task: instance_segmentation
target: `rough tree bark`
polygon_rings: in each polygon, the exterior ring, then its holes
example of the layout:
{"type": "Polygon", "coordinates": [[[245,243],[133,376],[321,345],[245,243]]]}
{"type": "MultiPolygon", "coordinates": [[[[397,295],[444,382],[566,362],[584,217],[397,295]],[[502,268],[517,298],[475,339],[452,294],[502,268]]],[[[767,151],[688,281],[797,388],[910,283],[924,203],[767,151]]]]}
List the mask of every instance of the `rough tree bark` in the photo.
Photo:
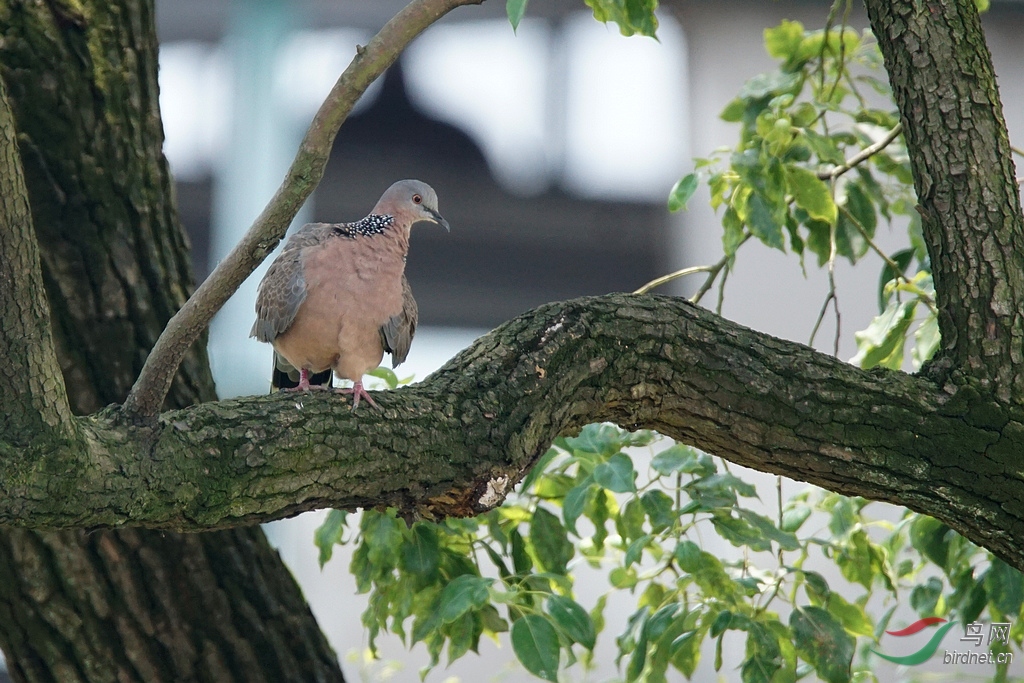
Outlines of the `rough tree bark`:
{"type": "MultiPolygon", "coordinates": [[[[64,410],[86,415],[107,404],[123,400],[163,326],[189,295],[192,283],[186,242],[174,209],[170,178],[162,153],[162,131],[157,103],[155,30],[151,3],[102,1],[79,4],[0,2],[0,66],[13,106],[28,192],[20,181],[10,109],[0,105],[0,135],[4,140],[0,177],[2,259],[30,277],[4,277],[0,285],[0,303],[7,314],[0,321],[0,346],[11,361],[0,368],[4,446],[27,446],[6,437],[41,432],[40,416],[51,412],[61,418],[48,426],[65,425],[64,410]],[[39,373],[24,375],[28,356],[37,356],[39,373]],[[49,300],[57,352],[54,358],[46,305],[49,300]],[[29,200],[39,248],[31,235],[29,200]],[[55,411],[40,410],[40,401],[55,405],[55,411]]],[[[292,578],[258,527],[185,535],[144,530],[55,532],[0,528],[0,639],[12,676],[22,681],[342,681],[338,664],[292,578]]],[[[202,343],[185,358],[165,403],[173,408],[216,398],[202,343]]],[[[66,461],[50,474],[59,480],[72,465],[66,461]]],[[[0,448],[6,463],[24,454],[0,448]]],[[[57,500],[67,502],[73,494],[66,488],[57,500]]]]}
{"type": "MultiPolygon", "coordinates": [[[[25,526],[132,525],[200,529],[275,518],[317,506],[397,505],[410,514],[469,514],[496,504],[555,436],[604,418],[626,427],[651,427],[743,464],[850,493],[896,502],[935,516],[1024,570],[1024,491],[1021,351],[1024,267],[1017,251],[1024,229],[995,82],[973,0],[866,0],[885,57],[906,131],[936,283],[943,342],[940,358],[918,377],[884,371],[863,372],[806,348],[734,325],[684,303],[662,297],[611,296],[547,305],[498,328],[422,384],[380,397],[387,413],[352,416],[344,404],[329,397],[258,397],[187,407],[138,424],[121,419],[117,408],[73,419],[65,415],[59,387],[7,384],[15,394],[0,399],[20,411],[0,436],[0,520],[25,526]]],[[[21,594],[40,606],[32,628],[0,630],[5,648],[53,631],[64,613],[42,609],[51,590],[20,571],[21,594]]],[[[66,60],[90,62],[92,45],[68,38],[90,24],[57,2],[42,11],[57,42],[71,41],[66,60]]],[[[152,56],[121,47],[95,61],[94,91],[102,93],[106,77],[152,63],[152,56]],[[120,69],[99,69],[113,57],[120,69]]],[[[16,360],[28,377],[46,377],[47,336],[37,335],[41,342],[16,360]]],[[[28,292],[35,277],[29,257],[27,269],[0,264],[0,280],[28,292]]],[[[95,545],[82,562],[129,545],[147,532],[122,532],[112,550],[95,545]]],[[[41,640],[84,671],[84,663],[60,636],[41,640]]],[[[18,531],[7,536],[8,555],[17,559],[18,538],[51,539],[65,535],[18,531]]],[[[18,129],[29,143],[21,155],[32,169],[35,137],[18,129]]],[[[135,4],[120,0],[111,13],[129,17],[135,4]]],[[[46,163],[28,176],[53,185],[46,163]]],[[[83,156],[83,169],[101,175],[111,172],[83,156]]],[[[46,238],[40,238],[48,280],[53,278],[46,238]]],[[[38,550],[36,563],[52,567],[53,551],[38,550]]],[[[51,307],[59,311],[62,290],[50,286],[51,307]]],[[[74,372],[65,370],[71,399],[77,394],[74,372]]],[[[0,327],[18,323],[6,310],[0,313],[0,327]]],[[[11,600],[12,614],[25,618],[30,611],[11,600]]],[[[132,195],[127,185],[112,194],[118,201],[132,195]]],[[[6,3],[6,12],[26,12],[26,5],[6,3]]],[[[48,651],[20,653],[23,658],[54,656],[48,651]]],[[[148,287],[160,289],[159,278],[143,279],[148,287]]]]}

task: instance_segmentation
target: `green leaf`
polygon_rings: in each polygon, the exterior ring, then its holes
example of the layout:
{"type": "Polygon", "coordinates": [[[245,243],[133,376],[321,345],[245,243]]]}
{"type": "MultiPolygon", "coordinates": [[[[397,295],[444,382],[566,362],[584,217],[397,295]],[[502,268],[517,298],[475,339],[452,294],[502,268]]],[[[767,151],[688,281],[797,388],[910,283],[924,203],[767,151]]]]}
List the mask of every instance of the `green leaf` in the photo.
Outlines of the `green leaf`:
{"type": "Polygon", "coordinates": [[[797,205],[804,209],[811,218],[827,223],[833,223],[837,217],[837,209],[829,188],[815,173],[801,167],[786,165],[784,168],[788,191],[793,197],[797,205]]]}
{"type": "Polygon", "coordinates": [[[673,524],[676,518],[673,499],[661,490],[654,489],[646,492],[641,497],[641,502],[649,518],[653,532],[659,533],[673,524]]]}
{"type": "Polygon", "coordinates": [[[927,581],[914,587],[911,592],[910,601],[912,608],[922,616],[934,616],[938,602],[942,595],[943,589],[943,585],[942,581],[935,577],[930,577],[927,581]]]}
{"type": "Polygon", "coordinates": [[[948,563],[950,555],[949,551],[951,532],[950,527],[935,519],[927,516],[919,515],[910,524],[910,538],[912,546],[929,560],[948,574],[950,569],[948,563]]]}
{"type": "Polygon", "coordinates": [[[709,632],[710,636],[716,638],[719,636],[730,627],[733,617],[732,611],[727,610],[722,610],[716,617],[711,624],[709,632]]]}
{"type": "Polygon", "coordinates": [[[425,578],[433,576],[437,572],[440,561],[440,551],[436,528],[433,524],[420,522],[414,525],[410,539],[404,543],[402,547],[401,566],[403,570],[425,578]]]}
{"type": "Polygon", "coordinates": [[[877,212],[868,193],[857,182],[849,182],[845,187],[845,208],[857,221],[869,237],[874,237],[877,225],[877,212]]]}
{"type": "Polygon", "coordinates": [[[437,615],[440,623],[444,624],[453,622],[464,614],[475,608],[479,608],[488,603],[488,588],[494,580],[489,578],[466,574],[457,576],[442,589],[438,601],[437,615]]]}
{"type": "Polygon", "coordinates": [[[655,13],[658,4],[657,0],[585,0],[586,5],[592,9],[595,19],[603,23],[611,21],[617,24],[623,36],[630,36],[638,33],[650,37],[655,37],[658,23],[655,13]]]}
{"type": "Polygon", "coordinates": [[[685,675],[687,679],[691,678],[700,660],[701,650],[705,629],[699,629],[684,633],[673,641],[671,647],[672,665],[685,675]]]}
{"type": "Polygon", "coordinates": [[[985,573],[984,583],[989,600],[1001,614],[1008,616],[1017,616],[1024,601],[1024,579],[1019,571],[1011,567],[998,558],[993,558],[990,569],[985,573]]]}
{"type": "Polygon", "coordinates": [[[643,549],[650,544],[653,538],[652,534],[645,534],[632,542],[628,547],[623,560],[623,565],[627,568],[641,559],[643,549]]]}
{"type": "Polygon", "coordinates": [[[516,32],[520,23],[525,14],[528,2],[528,0],[506,0],[506,12],[511,25],[516,32]]]}
{"type": "Polygon", "coordinates": [[[747,497],[756,497],[756,490],[753,486],[731,474],[726,472],[703,477],[692,482],[684,487],[692,498],[699,501],[708,508],[717,507],[732,507],[736,501],[736,494],[747,497]]]}
{"type": "Polygon", "coordinates": [[[574,556],[575,550],[573,545],[567,538],[566,531],[556,516],[543,507],[538,507],[535,511],[531,525],[530,538],[536,558],[544,570],[555,573],[565,575],[568,561],[574,556]]]}
{"type": "Polygon", "coordinates": [[[668,208],[672,213],[686,208],[688,202],[698,187],[699,177],[697,173],[690,173],[675,184],[670,193],[668,201],[668,208]]]}
{"type": "MultiPolygon", "coordinates": [[[[746,650],[747,658],[742,664],[741,675],[744,683],[771,683],[775,674],[782,666],[782,655],[778,635],[766,624],[752,622],[747,627],[748,636],[746,642],[746,650]]],[[[784,631],[785,627],[773,620],[775,625],[784,631]]]]}
{"type": "Polygon", "coordinates": [[[341,543],[345,527],[347,512],[333,509],[328,512],[324,522],[317,529],[314,536],[315,545],[319,548],[318,560],[321,569],[332,556],[334,545],[341,543]]]}
{"type": "Polygon", "coordinates": [[[530,573],[533,568],[533,563],[526,549],[526,545],[522,536],[518,530],[513,529],[509,534],[513,564],[513,568],[517,574],[525,575],[530,573]]]}
{"type": "Polygon", "coordinates": [[[824,609],[811,606],[795,608],[790,617],[790,623],[797,648],[803,658],[813,665],[818,676],[829,683],[846,683],[851,680],[851,665],[855,647],[855,641],[845,630],[836,618],[824,609]]]}
{"type": "Polygon", "coordinates": [[[557,683],[559,656],[558,636],[553,626],[543,616],[532,614],[523,617],[514,622],[511,631],[511,638],[513,649],[518,659],[528,671],[544,680],[557,683]]]}
{"type": "Polygon", "coordinates": [[[857,635],[874,638],[874,626],[863,609],[859,605],[848,602],[837,593],[830,593],[826,605],[827,611],[838,619],[847,632],[857,635]]]}
{"type": "Polygon", "coordinates": [[[562,506],[562,515],[567,529],[575,535],[579,535],[576,526],[576,522],[583,513],[585,509],[587,498],[592,486],[593,480],[591,476],[587,476],[566,494],[562,506]]]}
{"type": "Polygon", "coordinates": [[[736,98],[729,102],[719,115],[722,120],[727,122],[734,123],[742,121],[748,105],[747,101],[740,98],[736,98]]]}
{"type": "Polygon", "coordinates": [[[725,572],[720,560],[709,553],[702,551],[693,541],[682,541],[676,547],[674,554],[675,559],[680,569],[686,573],[690,574],[706,595],[715,597],[724,600],[731,600],[737,593],[735,585],[725,572]]]}
{"type": "Polygon", "coordinates": [[[799,73],[776,71],[775,72],[759,74],[746,81],[739,93],[740,99],[755,100],[772,97],[788,93],[794,93],[799,90],[803,76],[799,73]]]}
{"type": "Polygon", "coordinates": [[[555,448],[549,448],[537,461],[523,480],[520,487],[521,491],[529,491],[535,482],[543,475],[548,466],[559,454],[559,449],[555,448]]]}
{"type": "Polygon", "coordinates": [[[912,353],[913,368],[918,369],[934,355],[940,345],[941,337],[937,321],[937,315],[929,310],[929,315],[922,321],[915,333],[915,342],[912,353]]]}
{"type": "Polygon", "coordinates": [[[784,251],[782,224],[775,219],[773,208],[761,194],[755,192],[750,197],[748,203],[748,213],[746,222],[753,234],[757,237],[767,246],[784,251]]]}
{"type": "Polygon", "coordinates": [[[646,518],[646,514],[642,504],[639,499],[634,498],[627,502],[615,519],[616,528],[619,534],[624,540],[629,541],[640,537],[644,535],[644,530],[643,525],[646,518]]]}
{"type": "Polygon", "coordinates": [[[609,574],[609,583],[616,588],[620,589],[627,588],[633,588],[637,583],[636,571],[631,568],[615,567],[609,574]]]}
{"type": "Polygon", "coordinates": [[[811,515],[812,509],[806,505],[801,505],[788,509],[784,511],[781,527],[781,530],[787,532],[796,532],[811,515]]]}
{"type": "Polygon", "coordinates": [[[724,213],[722,221],[723,229],[723,251],[726,256],[732,258],[743,241],[744,235],[744,224],[738,213],[734,207],[729,206],[724,213]]]}
{"type": "Polygon", "coordinates": [[[593,472],[594,481],[601,486],[613,492],[621,493],[636,492],[635,480],[636,476],[631,458],[623,453],[616,453],[606,462],[599,464],[593,472]]]}
{"type": "Polygon", "coordinates": [[[867,251],[869,245],[865,236],[866,230],[862,231],[858,226],[858,221],[844,205],[844,210],[840,211],[836,226],[836,250],[838,255],[848,259],[854,265],[867,251]]]}
{"type": "Polygon", "coordinates": [[[747,547],[755,551],[771,551],[770,541],[746,522],[742,520],[728,515],[717,514],[712,517],[711,521],[715,529],[721,537],[737,547],[747,547]]]}
{"type": "Polygon", "coordinates": [[[826,580],[821,574],[811,571],[804,571],[803,575],[809,595],[813,601],[824,601],[831,595],[831,591],[826,580]]]}
{"type": "Polygon", "coordinates": [[[800,547],[800,543],[794,534],[778,529],[774,523],[766,517],[747,509],[741,508],[737,510],[737,514],[754,528],[762,534],[765,538],[775,542],[784,550],[791,551],[796,550],[800,547]]]}
{"type": "Polygon", "coordinates": [[[397,376],[393,370],[382,366],[380,366],[365,373],[385,381],[389,389],[394,389],[398,387],[400,382],[397,376]]]}
{"type": "Polygon", "coordinates": [[[479,612],[483,628],[492,633],[506,632],[509,630],[508,623],[505,619],[501,617],[497,609],[493,605],[487,604],[479,612]]]}
{"type": "Polygon", "coordinates": [[[606,423],[598,423],[585,425],[578,436],[565,439],[566,444],[571,450],[610,456],[623,448],[622,437],[625,433],[616,426],[606,423]]]}
{"type": "Polygon", "coordinates": [[[654,456],[651,462],[651,467],[657,472],[662,475],[668,475],[682,471],[686,471],[688,465],[697,461],[697,452],[691,447],[680,444],[676,444],[654,456]]]}
{"type": "Polygon", "coordinates": [[[645,666],[648,652],[649,642],[648,633],[646,628],[642,628],[637,639],[631,658],[627,667],[626,680],[630,682],[639,680],[645,666]]]}
{"type": "Polygon", "coordinates": [[[865,369],[881,366],[898,370],[902,364],[904,343],[916,309],[917,300],[901,302],[893,301],[881,315],[875,317],[866,329],[855,333],[859,352],[849,361],[865,369]]]}
{"type": "Polygon", "coordinates": [[[867,535],[861,528],[850,535],[849,539],[835,559],[844,577],[849,581],[858,583],[870,590],[876,574],[880,568],[876,559],[872,544],[867,535]]]}
{"type": "Polygon", "coordinates": [[[800,22],[784,20],[778,25],[764,30],[764,43],[766,50],[771,57],[781,60],[788,60],[795,55],[801,44],[804,34],[804,27],[800,22]]]}
{"type": "Polygon", "coordinates": [[[557,627],[563,631],[572,641],[580,644],[589,650],[593,650],[596,642],[596,632],[594,624],[590,616],[583,607],[570,598],[552,593],[547,600],[547,609],[557,627]]]}
{"type": "Polygon", "coordinates": [[[886,292],[887,285],[899,276],[903,276],[913,259],[915,251],[911,248],[898,251],[890,256],[890,260],[894,262],[899,268],[898,272],[887,263],[882,268],[879,280],[879,311],[882,312],[886,309],[891,294],[886,292]]]}
{"type": "Polygon", "coordinates": [[[470,650],[477,650],[481,631],[480,622],[474,614],[466,613],[442,629],[442,633],[448,638],[448,659],[449,665],[470,650]]]}

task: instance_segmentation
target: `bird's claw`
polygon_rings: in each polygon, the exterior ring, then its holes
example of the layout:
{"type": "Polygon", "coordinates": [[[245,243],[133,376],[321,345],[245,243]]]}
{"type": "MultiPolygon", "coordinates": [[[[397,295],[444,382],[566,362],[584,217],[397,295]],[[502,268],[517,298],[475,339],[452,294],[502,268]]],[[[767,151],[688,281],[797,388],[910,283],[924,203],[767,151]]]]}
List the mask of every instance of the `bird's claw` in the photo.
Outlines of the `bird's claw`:
{"type": "Polygon", "coordinates": [[[341,389],[335,390],[339,393],[353,395],[353,403],[352,410],[354,411],[358,406],[361,398],[365,399],[369,404],[379,411],[384,411],[373,399],[363,386],[361,382],[356,382],[352,388],[341,389]]]}

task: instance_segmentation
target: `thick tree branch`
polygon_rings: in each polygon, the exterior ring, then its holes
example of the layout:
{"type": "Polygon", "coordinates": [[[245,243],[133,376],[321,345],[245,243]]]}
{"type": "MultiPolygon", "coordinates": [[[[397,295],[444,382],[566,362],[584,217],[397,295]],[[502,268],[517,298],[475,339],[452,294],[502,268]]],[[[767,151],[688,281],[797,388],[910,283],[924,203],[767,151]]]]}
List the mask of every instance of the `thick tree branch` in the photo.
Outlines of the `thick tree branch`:
{"type": "Polygon", "coordinates": [[[868,14],[885,60],[905,134],[935,283],[942,347],[934,372],[948,365],[964,381],[975,382],[983,392],[993,391],[1004,400],[1024,399],[1024,375],[1021,371],[1024,316],[1019,315],[1024,298],[1024,255],[1018,246],[1024,241],[1024,225],[1009,141],[990,57],[974,0],[937,0],[925,3],[908,0],[866,0],[868,14]]]}
{"type": "Polygon", "coordinates": [[[15,123],[4,85],[0,79],[0,312],[0,350],[4,359],[0,363],[0,394],[9,397],[5,404],[8,410],[0,411],[0,433],[7,435],[3,440],[16,439],[7,455],[15,457],[16,449],[29,434],[42,430],[61,438],[70,438],[73,431],[71,413],[53,342],[42,279],[39,248],[35,239],[17,142],[15,123]]]}
{"type": "Polygon", "coordinates": [[[1012,531],[1024,515],[1024,484],[1016,475],[1016,456],[1024,442],[1024,411],[1010,412],[968,388],[949,394],[926,379],[888,371],[866,372],[798,344],[782,341],[724,320],[683,300],[657,296],[612,295],[543,306],[496,329],[419,385],[379,395],[386,412],[353,414],[336,396],[281,394],[204,404],[162,415],[158,425],[139,427],[118,424],[109,411],[81,421],[88,438],[80,445],[79,468],[60,477],[48,476],[49,468],[21,469],[11,464],[0,475],[0,523],[34,526],[142,525],[183,530],[219,527],[274,519],[319,507],[397,506],[409,515],[472,515],[496,504],[558,434],[573,433],[586,423],[607,420],[629,428],[651,428],[744,465],[814,483],[843,493],[896,502],[936,516],[1022,567],[1024,554],[1012,531]]]}
{"type": "Polygon", "coordinates": [[[391,19],[366,46],[357,49],[357,54],[341,76],[316,114],[279,189],[239,243],[215,269],[170,321],[153,348],[140,375],[123,406],[124,413],[133,418],[149,418],[157,415],[184,354],[205,329],[217,311],[276,246],[300,208],[321,180],[336,134],[358,99],[369,85],[393,63],[412,39],[456,7],[480,3],[484,0],[414,0],[391,19]]]}

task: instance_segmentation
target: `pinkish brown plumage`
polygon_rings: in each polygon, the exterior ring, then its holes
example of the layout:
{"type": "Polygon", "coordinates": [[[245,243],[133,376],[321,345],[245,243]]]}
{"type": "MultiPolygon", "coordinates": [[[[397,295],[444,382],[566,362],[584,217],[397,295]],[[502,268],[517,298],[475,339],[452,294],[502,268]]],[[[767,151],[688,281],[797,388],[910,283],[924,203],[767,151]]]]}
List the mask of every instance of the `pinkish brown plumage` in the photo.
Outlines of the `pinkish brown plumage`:
{"type": "MultiPolygon", "coordinates": [[[[404,274],[411,225],[425,219],[449,228],[438,212],[436,192],[426,184],[415,180],[402,180],[389,187],[367,218],[348,224],[307,224],[290,237],[260,284],[256,304],[257,318],[249,335],[274,346],[276,353],[301,373],[296,390],[310,390],[309,375],[330,370],[353,382],[353,388],[344,392],[353,394],[353,410],[363,398],[376,407],[361,381],[364,374],[379,365],[385,351],[391,353],[394,367],[406,359],[417,322],[417,306],[404,274]]],[[[282,370],[280,359],[275,359],[275,369],[282,370]]]]}

